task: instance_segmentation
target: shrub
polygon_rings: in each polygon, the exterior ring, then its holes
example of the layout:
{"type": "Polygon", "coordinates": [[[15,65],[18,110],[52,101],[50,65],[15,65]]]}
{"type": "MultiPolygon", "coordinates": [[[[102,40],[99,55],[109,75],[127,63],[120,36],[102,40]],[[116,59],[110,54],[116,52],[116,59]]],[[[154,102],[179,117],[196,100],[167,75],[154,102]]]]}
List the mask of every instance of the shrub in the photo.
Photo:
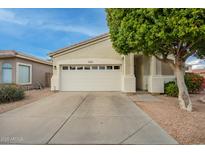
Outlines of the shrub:
{"type": "Polygon", "coordinates": [[[203,77],[198,74],[190,73],[186,73],[185,76],[185,82],[187,86],[189,93],[194,93],[192,94],[197,93],[202,89],[203,80],[203,77]]]}
{"type": "Polygon", "coordinates": [[[1,86],[0,89],[0,103],[12,102],[15,101],[23,99],[25,95],[24,90],[20,87],[13,85],[4,85],[6,86],[1,86]]]}
{"type": "MultiPolygon", "coordinates": [[[[186,73],[185,76],[185,82],[189,93],[190,93],[194,94],[199,92],[202,88],[203,81],[203,77],[197,74],[191,73],[186,73]]],[[[164,87],[164,92],[169,96],[177,97],[178,95],[178,87],[176,83],[177,82],[172,81],[167,83],[166,83],[164,87]]]]}
{"type": "Polygon", "coordinates": [[[178,88],[176,82],[172,81],[167,83],[166,83],[164,87],[164,93],[168,95],[168,96],[177,97],[178,95],[178,88]]]}

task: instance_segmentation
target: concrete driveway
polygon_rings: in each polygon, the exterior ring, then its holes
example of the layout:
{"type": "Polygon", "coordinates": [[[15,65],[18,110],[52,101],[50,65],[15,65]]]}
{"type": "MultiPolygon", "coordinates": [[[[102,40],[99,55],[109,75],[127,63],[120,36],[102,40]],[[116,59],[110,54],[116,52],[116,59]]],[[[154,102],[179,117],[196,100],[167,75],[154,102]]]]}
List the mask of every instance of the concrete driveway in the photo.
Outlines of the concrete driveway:
{"type": "Polygon", "coordinates": [[[162,129],[148,116],[137,107],[126,95],[119,92],[60,92],[48,97],[47,97],[35,102],[5,113],[0,114],[0,144],[176,144],[178,143],[162,129]]]}

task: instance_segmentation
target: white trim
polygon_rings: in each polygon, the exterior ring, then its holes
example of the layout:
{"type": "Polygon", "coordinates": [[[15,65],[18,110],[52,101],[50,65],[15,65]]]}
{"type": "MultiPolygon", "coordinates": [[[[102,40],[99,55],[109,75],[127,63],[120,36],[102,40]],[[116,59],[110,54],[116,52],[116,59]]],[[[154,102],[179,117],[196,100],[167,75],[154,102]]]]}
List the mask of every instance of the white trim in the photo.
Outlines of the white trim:
{"type": "MultiPolygon", "coordinates": [[[[121,81],[122,73],[120,69],[116,70],[107,70],[106,67],[106,65],[98,65],[98,70],[84,70],[63,71],[61,68],[60,75],[60,80],[59,90],[64,91],[121,91],[121,86],[122,82],[121,81]],[[100,71],[99,66],[104,66],[106,68],[102,70],[101,69],[100,71]]],[[[55,89],[55,84],[54,87],[51,89],[55,89]]]]}
{"type": "Polygon", "coordinates": [[[62,61],[55,63],[58,65],[93,65],[97,64],[98,65],[110,65],[108,64],[112,65],[119,64],[119,65],[123,63],[121,62],[123,61],[115,59],[99,58],[77,58],[75,59],[70,59],[60,60],[62,61]]]}
{"type": "Polygon", "coordinates": [[[30,64],[23,63],[17,62],[16,65],[16,83],[20,85],[25,85],[32,84],[32,65],[30,64]],[[19,83],[19,65],[23,65],[31,67],[30,68],[30,82],[26,83],[19,83]]]}
{"type": "Polygon", "coordinates": [[[103,65],[105,64],[101,65],[103,64],[95,65],[97,64],[91,65],[87,65],[89,64],[81,65],[83,64],[79,65],[78,64],[76,65],[60,65],[61,70],[64,71],[77,71],[75,70],[80,71],[93,71],[97,70],[108,71],[114,71],[121,70],[121,64],[111,64],[103,65]],[[106,68],[104,69],[100,69],[98,68],[102,66],[103,66],[106,68]],[[92,69],[93,65],[94,66],[98,67],[96,69],[92,69]],[[112,67],[112,69],[108,69],[107,67],[110,66],[112,67]],[[63,67],[68,67],[68,69],[64,70],[63,67]],[[75,68],[74,70],[70,69],[70,67],[74,67],[75,68]],[[77,67],[84,67],[81,69],[77,69],[77,67]],[[118,69],[114,69],[115,66],[119,67],[118,69]],[[89,67],[91,69],[85,69],[85,67],[89,67]]]}

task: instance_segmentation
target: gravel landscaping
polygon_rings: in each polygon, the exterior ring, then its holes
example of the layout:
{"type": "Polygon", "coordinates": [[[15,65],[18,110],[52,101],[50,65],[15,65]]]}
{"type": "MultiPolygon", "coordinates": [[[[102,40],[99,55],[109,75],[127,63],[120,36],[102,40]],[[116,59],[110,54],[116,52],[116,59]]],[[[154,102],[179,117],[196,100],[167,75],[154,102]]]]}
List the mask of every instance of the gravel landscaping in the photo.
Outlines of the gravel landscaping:
{"type": "Polygon", "coordinates": [[[205,92],[201,92],[203,93],[192,95],[191,94],[191,99],[193,103],[193,112],[187,112],[179,109],[177,98],[164,96],[165,95],[158,95],[154,96],[156,99],[152,101],[141,100],[139,96],[144,94],[131,95],[129,97],[143,110],[149,115],[163,128],[173,137],[181,144],[205,144],[205,105],[202,101],[198,101],[201,99],[199,98],[205,97],[205,92]]]}
{"type": "Polygon", "coordinates": [[[36,101],[44,97],[54,94],[54,92],[51,92],[49,88],[45,88],[47,89],[39,90],[30,90],[25,92],[25,98],[23,100],[7,103],[0,104],[0,113],[2,113],[16,108],[22,106],[36,101]]]}

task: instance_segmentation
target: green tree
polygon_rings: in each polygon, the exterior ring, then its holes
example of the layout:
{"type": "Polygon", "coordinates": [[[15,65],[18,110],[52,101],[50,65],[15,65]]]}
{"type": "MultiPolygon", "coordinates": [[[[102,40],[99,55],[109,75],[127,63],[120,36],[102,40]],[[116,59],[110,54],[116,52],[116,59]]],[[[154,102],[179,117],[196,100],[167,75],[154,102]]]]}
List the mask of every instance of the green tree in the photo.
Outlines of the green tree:
{"type": "Polygon", "coordinates": [[[177,79],[177,84],[179,89],[179,93],[178,98],[180,107],[188,111],[192,111],[192,105],[187,88],[185,84],[184,78],[185,68],[185,61],[189,56],[194,54],[200,57],[205,56],[205,9],[175,9],[106,9],[107,16],[107,20],[111,36],[111,40],[116,51],[122,54],[135,53],[141,53],[145,55],[151,55],[155,56],[159,60],[168,63],[174,71],[177,79]]]}

